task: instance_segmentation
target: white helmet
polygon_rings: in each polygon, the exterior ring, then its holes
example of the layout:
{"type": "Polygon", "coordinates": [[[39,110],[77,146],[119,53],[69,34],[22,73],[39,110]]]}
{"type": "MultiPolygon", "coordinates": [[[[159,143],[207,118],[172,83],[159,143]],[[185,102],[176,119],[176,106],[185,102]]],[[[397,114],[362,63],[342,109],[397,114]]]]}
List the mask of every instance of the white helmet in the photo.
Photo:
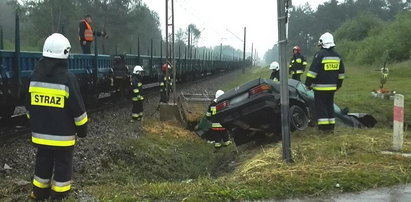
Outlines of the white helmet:
{"type": "Polygon", "coordinates": [[[143,66],[137,65],[136,65],[133,70],[133,74],[138,74],[139,72],[143,72],[144,71],[142,67],[143,66]]]}
{"type": "Polygon", "coordinates": [[[216,99],[225,93],[224,92],[223,90],[222,90],[217,90],[215,96],[216,99]]]}
{"type": "Polygon", "coordinates": [[[334,38],[332,34],[328,32],[327,32],[320,36],[318,44],[322,47],[327,49],[333,47],[335,47],[334,38]]]}
{"type": "Polygon", "coordinates": [[[64,36],[58,33],[54,33],[48,37],[45,41],[43,48],[43,57],[53,58],[60,59],[66,59],[68,58],[71,47],[69,40],[64,36]]]}
{"type": "Polygon", "coordinates": [[[279,63],[275,61],[271,63],[269,69],[273,70],[277,70],[278,72],[279,68],[279,63]]]}

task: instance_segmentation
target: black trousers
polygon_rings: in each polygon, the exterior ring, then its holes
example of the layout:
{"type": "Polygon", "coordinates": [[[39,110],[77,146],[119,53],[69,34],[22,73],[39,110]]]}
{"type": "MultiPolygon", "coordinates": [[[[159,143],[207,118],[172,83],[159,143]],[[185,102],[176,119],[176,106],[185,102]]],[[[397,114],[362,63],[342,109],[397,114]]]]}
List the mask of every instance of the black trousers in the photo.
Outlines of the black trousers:
{"type": "Polygon", "coordinates": [[[222,141],[225,142],[229,140],[229,136],[227,131],[225,130],[211,130],[212,136],[214,140],[214,141],[218,143],[222,141]]]}
{"type": "Polygon", "coordinates": [[[132,114],[132,118],[135,120],[140,120],[143,116],[143,100],[139,100],[137,101],[133,101],[132,114]]]}
{"type": "Polygon", "coordinates": [[[72,147],[65,149],[48,149],[39,147],[37,153],[36,157],[35,174],[33,181],[33,192],[37,199],[41,200],[46,199],[50,196],[54,199],[61,199],[66,197],[71,187],[72,171],[72,167],[74,147],[72,147]]]}
{"type": "Polygon", "coordinates": [[[80,43],[82,50],[83,54],[91,54],[91,42],[86,42],[86,43],[84,46],[81,40],[80,43]]]}
{"type": "Polygon", "coordinates": [[[300,81],[302,80],[300,80],[301,74],[294,73],[293,75],[292,73],[292,79],[300,81]]]}
{"type": "Polygon", "coordinates": [[[324,131],[333,131],[334,129],[335,124],[334,107],[334,97],[335,91],[315,91],[314,89],[315,105],[315,106],[317,118],[318,129],[324,131]]]}
{"type": "Polygon", "coordinates": [[[167,103],[168,101],[168,99],[166,93],[167,93],[166,90],[167,90],[165,86],[163,86],[162,88],[161,86],[160,93],[160,103],[167,103]]]}

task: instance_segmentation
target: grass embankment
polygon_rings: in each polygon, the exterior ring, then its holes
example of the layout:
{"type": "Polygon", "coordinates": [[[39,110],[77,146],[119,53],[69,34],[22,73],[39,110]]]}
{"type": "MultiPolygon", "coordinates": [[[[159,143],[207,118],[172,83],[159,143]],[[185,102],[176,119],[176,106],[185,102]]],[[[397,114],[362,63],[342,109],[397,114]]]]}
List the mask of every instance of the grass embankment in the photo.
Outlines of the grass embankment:
{"type": "MultiPolygon", "coordinates": [[[[158,199],[177,200],[188,199],[196,201],[234,200],[241,199],[254,199],[308,195],[314,196],[330,192],[356,191],[380,186],[384,186],[409,182],[411,175],[411,160],[403,157],[381,155],[379,151],[389,149],[391,137],[388,130],[365,130],[339,129],[335,136],[322,136],[316,135],[316,128],[310,130],[293,134],[293,158],[296,163],[287,165],[282,160],[281,147],[280,143],[242,151],[238,153],[235,161],[225,165],[235,169],[225,174],[214,178],[210,172],[219,166],[215,163],[224,163],[223,157],[236,154],[226,151],[214,153],[202,143],[192,139],[188,136],[176,136],[165,133],[159,137],[147,137],[140,141],[131,142],[127,145],[134,145],[134,149],[121,152],[125,154],[115,156],[128,156],[127,160],[120,158],[112,159],[110,171],[93,185],[84,187],[86,191],[101,199],[116,199],[120,201],[127,200],[158,199]]],[[[407,143],[406,148],[411,148],[411,144],[407,143]]]]}
{"type": "MultiPolygon", "coordinates": [[[[99,183],[84,187],[85,191],[101,199],[130,200],[177,200],[200,201],[230,200],[296,197],[297,196],[316,196],[328,193],[364,190],[375,187],[406,183],[410,182],[411,172],[411,159],[399,156],[387,156],[379,152],[391,149],[392,101],[371,98],[370,90],[378,88],[380,73],[368,67],[359,67],[348,65],[344,87],[336,94],[336,102],[341,106],[349,106],[351,111],[372,113],[379,122],[375,129],[364,130],[347,128],[337,128],[335,135],[318,135],[315,128],[292,133],[292,151],[295,164],[285,164],[282,160],[281,143],[251,148],[239,148],[239,152],[235,153],[233,148],[226,148],[214,153],[210,146],[188,132],[171,126],[145,125],[147,135],[141,138],[127,143],[122,155],[128,158],[111,159],[112,169],[99,183]],[[212,175],[219,169],[226,171],[224,175],[212,175]]],[[[411,92],[411,85],[406,84],[411,75],[410,62],[392,66],[386,87],[406,95],[406,120],[409,120],[410,100],[408,96],[411,92]]],[[[241,76],[237,80],[227,84],[226,89],[236,86],[240,83],[260,77],[268,77],[270,72],[265,69],[252,68],[248,73],[241,76]]],[[[404,151],[411,151],[411,137],[405,136],[404,151]]]]}

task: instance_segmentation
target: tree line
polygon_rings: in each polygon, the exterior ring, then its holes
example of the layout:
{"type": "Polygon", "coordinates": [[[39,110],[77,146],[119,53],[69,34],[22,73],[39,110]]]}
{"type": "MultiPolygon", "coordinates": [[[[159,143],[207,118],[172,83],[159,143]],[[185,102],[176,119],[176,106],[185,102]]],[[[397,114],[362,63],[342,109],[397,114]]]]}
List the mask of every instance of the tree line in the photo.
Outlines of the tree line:
{"type": "MultiPolygon", "coordinates": [[[[410,19],[411,0],[346,0],[342,2],[335,0],[330,0],[322,4],[320,4],[315,11],[308,3],[304,5],[295,7],[291,9],[290,13],[288,35],[288,50],[291,57],[292,46],[299,45],[306,56],[312,56],[318,49],[316,45],[321,34],[328,31],[334,34],[335,40],[337,45],[336,49],[348,60],[362,64],[373,64],[384,60],[390,62],[408,59],[410,55],[410,43],[405,39],[410,37],[411,17],[410,19]]],[[[271,53],[267,52],[263,58],[269,61],[277,59],[271,53]]],[[[276,44],[270,52],[277,52],[276,44]]]]}

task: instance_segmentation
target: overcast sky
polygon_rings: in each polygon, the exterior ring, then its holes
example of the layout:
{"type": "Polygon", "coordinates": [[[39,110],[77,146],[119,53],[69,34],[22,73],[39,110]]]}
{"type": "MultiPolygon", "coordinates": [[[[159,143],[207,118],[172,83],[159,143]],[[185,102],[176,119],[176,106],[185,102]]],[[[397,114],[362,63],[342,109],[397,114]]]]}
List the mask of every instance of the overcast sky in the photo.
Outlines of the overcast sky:
{"type": "MultiPolygon", "coordinates": [[[[183,0],[174,0],[174,8],[175,32],[181,27],[184,31],[189,24],[195,24],[201,32],[201,37],[198,46],[202,46],[213,47],[221,43],[230,45],[238,49],[243,49],[243,32],[245,26],[246,28],[246,46],[247,52],[251,52],[251,43],[255,49],[257,49],[259,57],[262,58],[264,53],[276,43],[277,39],[277,0],[183,0]]],[[[164,36],[165,24],[165,0],[142,0],[150,9],[155,11],[159,14],[161,26],[164,36]]],[[[292,0],[293,5],[302,5],[308,2],[312,8],[316,9],[318,5],[329,0],[292,0]]]]}

